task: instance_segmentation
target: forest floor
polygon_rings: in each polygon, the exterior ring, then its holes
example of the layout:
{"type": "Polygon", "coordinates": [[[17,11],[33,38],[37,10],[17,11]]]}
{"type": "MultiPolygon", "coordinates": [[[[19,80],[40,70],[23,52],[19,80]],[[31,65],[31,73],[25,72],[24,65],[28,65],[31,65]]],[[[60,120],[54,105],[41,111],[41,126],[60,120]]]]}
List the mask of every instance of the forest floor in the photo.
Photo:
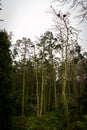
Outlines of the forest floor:
{"type": "Polygon", "coordinates": [[[76,121],[73,122],[68,124],[68,125],[67,127],[66,122],[63,117],[62,115],[61,117],[61,113],[57,112],[48,112],[50,113],[45,113],[47,114],[40,116],[42,117],[32,116],[16,116],[12,118],[12,130],[87,130],[86,127],[87,129],[87,115],[85,115],[84,119],[76,121]]]}
{"type": "Polygon", "coordinates": [[[63,117],[62,115],[61,117],[61,113],[57,112],[48,112],[50,113],[45,113],[47,114],[40,116],[42,117],[30,116],[16,116],[12,118],[12,130],[87,130],[87,115],[84,115],[86,116],[82,119],[72,122],[69,123],[68,126],[67,126],[65,121],[63,117]]]}
{"type": "Polygon", "coordinates": [[[12,118],[12,130],[58,130],[56,129],[61,130],[62,130],[62,126],[63,128],[65,124],[65,122],[60,119],[57,118],[60,118],[60,114],[59,117],[56,112],[48,112],[50,113],[45,113],[47,114],[40,116],[42,117],[32,116],[28,117],[30,116],[22,116],[24,117],[20,116],[16,116],[12,118]]]}

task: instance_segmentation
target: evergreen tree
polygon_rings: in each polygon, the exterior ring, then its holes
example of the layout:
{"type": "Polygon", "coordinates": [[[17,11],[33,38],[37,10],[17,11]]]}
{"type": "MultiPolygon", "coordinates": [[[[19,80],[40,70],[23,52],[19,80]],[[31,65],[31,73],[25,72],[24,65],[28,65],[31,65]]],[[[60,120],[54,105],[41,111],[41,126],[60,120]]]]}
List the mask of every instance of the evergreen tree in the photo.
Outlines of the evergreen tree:
{"type": "Polygon", "coordinates": [[[22,75],[23,73],[22,78],[22,109],[21,107],[22,111],[21,115],[23,116],[24,115],[25,103],[25,95],[26,91],[25,93],[26,89],[26,65],[29,58],[30,60],[30,51],[33,44],[29,38],[28,39],[24,37],[23,36],[22,40],[17,40],[15,45],[14,52],[15,54],[16,52],[16,57],[14,58],[19,58],[19,60],[20,60],[22,64],[21,63],[22,67],[22,75]]]}
{"type": "Polygon", "coordinates": [[[10,123],[11,113],[11,92],[12,84],[11,80],[12,81],[11,77],[12,67],[12,62],[11,58],[10,47],[11,43],[8,35],[6,31],[0,31],[0,130],[5,130],[3,129],[7,130],[10,129],[11,123],[10,125],[11,121],[10,123]]]}

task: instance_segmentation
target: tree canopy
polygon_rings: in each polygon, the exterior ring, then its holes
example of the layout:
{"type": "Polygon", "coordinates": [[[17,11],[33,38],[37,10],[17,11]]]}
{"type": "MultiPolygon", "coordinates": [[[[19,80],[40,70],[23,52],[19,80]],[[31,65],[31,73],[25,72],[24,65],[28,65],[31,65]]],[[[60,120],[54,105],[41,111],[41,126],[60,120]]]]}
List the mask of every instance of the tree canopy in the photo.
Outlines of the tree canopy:
{"type": "Polygon", "coordinates": [[[12,82],[12,75],[11,77],[12,71],[12,64],[11,53],[10,49],[11,43],[9,39],[9,37],[6,31],[0,31],[0,128],[1,130],[6,129],[10,129],[10,122],[11,108],[12,100],[11,102],[11,98],[12,82]]]}

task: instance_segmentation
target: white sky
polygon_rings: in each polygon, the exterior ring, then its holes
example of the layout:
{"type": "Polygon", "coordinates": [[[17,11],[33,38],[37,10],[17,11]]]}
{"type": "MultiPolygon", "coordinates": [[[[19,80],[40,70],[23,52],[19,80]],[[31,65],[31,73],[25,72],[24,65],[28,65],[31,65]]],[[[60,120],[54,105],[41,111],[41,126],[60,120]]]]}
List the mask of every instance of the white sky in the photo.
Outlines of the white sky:
{"type": "MultiPolygon", "coordinates": [[[[4,19],[4,22],[0,22],[0,29],[4,29],[4,28],[9,32],[13,32],[14,35],[13,40],[21,39],[23,37],[27,37],[31,39],[31,40],[35,40],[35,38],[40,36],[41,35],[46,31],[51,28],[52,28],[51,25],[53,25],[53,16],[49,13],[46,12],[49,11],[51,5],[55,4],[50,2],[52,2],[52,0],[2,0],[3,8],[2,12],[1,10],[0,13],[0,19],[4,19]]],[[[86,24],[82,24],[77,26],[78,21],[77,23],[76,19],[72,19],[71,22],[74,27],[77,27],[82,30],[82,33],[80,34],[82,41],[82,48],[86,50],[87,50],[87,22],[86,24]]],[[[61,8],[57,6],[58,7],[54,6],[59,9],[57,10],[63,10],[64,9],[62,6],[62,9],[61,8]]]]}
{"type": "Polygon", "coordinates": [[[4,6],[2,12],[2,18],[4,19],[4,23],[0,24],[2,25],[1,28],[5,28],[9,31],[12,31],[14,35],[14,36],[16,39],[26,36],[26,37],[35,38],[33,37],[38,36],[45,32],[48,28],[50,28],[51,23],[52,25],[52,20],[51,16],[46,13],[47,9],[48,10],[50,6],[50,0],[36,0],[36,1],[34,0],[2,0],[3,6],[4,6]],[[8,3],[6,2],[8,1],[8,3]]]}

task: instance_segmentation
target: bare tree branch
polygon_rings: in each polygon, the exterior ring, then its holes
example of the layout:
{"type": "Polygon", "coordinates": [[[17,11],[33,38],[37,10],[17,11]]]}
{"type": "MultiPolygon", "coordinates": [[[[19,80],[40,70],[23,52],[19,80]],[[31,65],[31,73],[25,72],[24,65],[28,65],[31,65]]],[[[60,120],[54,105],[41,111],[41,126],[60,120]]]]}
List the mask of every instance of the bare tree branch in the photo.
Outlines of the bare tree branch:
{"type": "Polygon", "coordinates": [[[81,20],[80,21],[82,22],[87,21],[87,0],[54,0],[54,2],[59,2],[63,5],[68,4],[70,4],[70,9],[73,9],[78,11],[78,16],[81,20]]]}
{"type": "MultiPolygon", "coordinates": [[[[2,8],[1,0],[0,1],[0,10],[1,12],[2,8]]],[[[0,19],[1,22],[5,21],[1,19],[0,19]]]]}

